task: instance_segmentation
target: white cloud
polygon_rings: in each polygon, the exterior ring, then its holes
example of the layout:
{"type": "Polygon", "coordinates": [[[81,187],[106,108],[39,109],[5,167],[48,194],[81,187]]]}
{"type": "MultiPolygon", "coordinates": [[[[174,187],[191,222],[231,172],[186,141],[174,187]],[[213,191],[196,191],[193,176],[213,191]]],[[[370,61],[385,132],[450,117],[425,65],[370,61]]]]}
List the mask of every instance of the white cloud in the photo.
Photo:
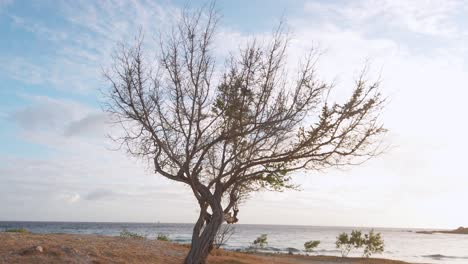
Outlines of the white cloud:
{"type": "Polygon", "coordinates": [[[78,202],[80,199],[81,198],[79,194],[75,193],[62,193],[58,195],[58,198],[61,200],[63,200],[68,203],[72,204],[78,202]]]}
{"type": "Polygon", "coordinates": [[[21,158],[0,156],[0,200],[9,202],[10,206],[0,208],[0,215],[15,217],[25,216],[27,213],[12,211],[22,208],[30,213],[25,219],[44,220],[57,220],[110,221],[120,219],[122,210],[128,212],[135,210],[135,221],[152,221],[156,218],[172,222],[176,214],[179,218],[181,213],[170,209],[174,207],[184,208],[183,218],[187,221],[195,218],[190,191],[180,194],[181,186],[150,172],[149,166],[143,162],[138,162],[121,151],[112,151],[117,145],[105,138],[103,133],[113,131],[112,127],[100,110],[91,108],[74,101],[43,96],[25,96],[29,101],[29,106],[17,110],[9,114],[8,119],[11,125],[18,124],[17,136],[30,144],[39,145],[48,153],[34,158],[21,158]],[[43,211],[34,211],[22,206],[26,199],[31,206],[36,203],[52,208],[53,213],[44,215],[43,211]],[[64,204],[74,204],[71,209],[64,204]]]}
{"type": "Polygon", "coordinates": [[[30,84],[40,84],[71,93],[93,93],[103,87],[102,69],[107,69],[111,63],[113,50],[117,47],[118,42],[130,43],[137,36],[140,29],[144,32],[150,32],[146,36],[147,40],[153,41],[157,32],[162,31],[168,26],[169,21],[177,15],[178,9],[168,4],[163,6],[153,1],[127,1],[98,1],[94,2],[82,1],[59,2],[56,7],[64,20],[65,26],[61,23],[53,24],[14,15],[8,16],[13,26],[21,30],[25,30],[50,43],[51,47],[57,47],[52,51],[48,51],[42,54],[40,58],[29,58],[22,56],[8,56],[0,57],[0,68],[3,72],[5,77],[12,78],[30,84]]]}
{"type": "Polygon", "coordinates": [[[416,33],[438,36],[453,36],[463,29],[458,26],[454,20],[456,15],[466,8],[466,4],[464,1],[452,0],[418,0],[414,1],[396,0],[362,0],[343,3],[326,3],[306,2],[305,9],[311,12],[324,12],[331,15],[346,19],[350,26],[371,26],[380,23],[391,28],[379,28],[382,30],[386,30],[398,28],[406,30],[416,33]]]}
{"type": "MultiPolygon", "coordinates": [[[[382,92],[390,99],[382,118],[390,133],[387,140],[392,146],[388,153],[358,168],[351,168],[344,171],[329,171],[324,175],[311,174],[307,177],[296,177],[297,181],[303,185],[304,193],[288,192],[284,194],[260,194],[248,202],[243,213],[248,220],[257,223],[268,221],[280,224],[286,220],[276,213],[301,216],[287,219],[297,224],[371,225],[402,226],[422,226],[449,227],[460,214],[458,209],[446,210],[456,192],[459,200],[468,199],[467,194],[459,187],[467,184],[460,149],[468,149],[468,143],[464,138],[468,128],[464,121],[464,101],[468,96],[468,92],[463,86],[468,80],[468,67],[463,59],[466,55],[452,41],[449,45],[426,49],[422,52],[414,52],[414,44],[396,35],[375,36],[353,24],[349,26],[330,22],[333,17],[311,26],[307,17],[293,19],[291,26],[293,32],[290,55],[299,58],[313,43],[325,51],[318,64],[318,72],[321,77],[337,83],[333,98],[340,100],[348,94],[355,79],[368,59],[371,70],[369,79],[382,78],[382,92]],[[435,219],[427,219],[427,215],[439,210],[447,213],[435,219]],[[445,202],[431,202],[431,206],[421,207],[417,205],[433,199],[439,199],[445,202]],[[248,216],[263,210],[262,216],[254,219],[248,216]],[[406,214],[407,218],[399,219],[392,216],[406,214]],[[407,203],[405,207],[398,207],[402,203],[407,203]]],[[[421,11],[434,18],[418,21],[419,25],[412,25],[410,29],[434,37],[442,33],[430,28],[432,22],[446,19],[458,27],[449,17],[453,5],[437,12],[448,14],[432,14],[428,6],[421,11]]],[[[408,7],[401,15],[411,16],[412,7],[408,7]]],[[[365,17],[372,20],[376,13],[365,17]]],[[[238,33],[241,40],[247,36],[238,33]]]]}
{"type": "MultiPolygon", "coordinates": [[[[418,225],[448,227],[458,219],[468,218],[467,214],[447,204],[468,199],[466,192],[462,189],[468,182],[464,174],[463,151],[468,145],[464,135],[468,132],[464,119],[464,107],[468,92],[462,85],[468,82],[468,68],[464,60],[467,51],[459,48],[460,43],[449,38],[465,29],[452,18],[465,7],[458,1],[375,1],[368,0],[359,2],[306,4],[307,16],[292,18],[291,25],[293,32],[290,55],[292,60],[300,58],[304,51],[315,45],[325,51],[318,65],[318,72],[323,79],[337,82],[334,98],[341,99],[351,90],[353,81],[368,59],[371,64],[371,79],[382,73],[382,91],[391,98],[382,119],[391,132],[388,139],[393,146],[389,153],[360,167],[339,171],[329,171],[325,174],[309,173],[296,177],[296,181],[302,184],[304,192],[288,192],[280,194],[260,193],[242,207],[240,215],[242,223],[267,223],[414,226],[418,225]],[[398,34],[380,34],[399,30],[426,35],[431,40],[437,41],[442,37],[449,37],[447,46],[425,48],[423,53],[414,51],[421,44],[410,43],[398,34]],[[311,24],[310,12],[323,12],[319,21],[311,24]],[[444,211],[443,215],[433,219],[425,217],[434,211],[444,211]],[[394,215],[408,214],[406,218],[395,219],[394,215]],[[429,200],[432,206],[419,206],[429,200]]],[[[0,200],[19,205],[26,196],[56,206],[56,219],[75,220],[110,220],[121,219],[122,211],[128,216],[127,221],[178,221],[191,222],[195,217],[193,200],[188,189],[184,193],[179,185],[154,175],[144,163],[137,162],[120,152],[110,152],[111,142],[103,140],[103,134],[112,130],[100,110],[73,101],[46,97],[31,97],[29,105],[8,116],[21,127],[17,134],[32,144],[38,144],[51,151],[50,155],[34,159],[0,158],[0,163],[8,165],[0,167],[0,183],[0,200]],[[74,211],[62,207],[64,202],[73,202],[74,211]],[[8,187],[11,183],[15,188],[15,193],[8,187]],[[62,198],[54,201],[56,192],[62,198]]],[[[10,77],[34,84],[43,83],[63,88],[71,94],[80,89],[91,93],[96,86],[101,62],[107,61],[116,41],[133,36],[140,25],[150,31],[166,24],[177,11],[171,7],[167,10],[152,2],[82,2],[60,2],[60,10],[72,25],[85,30],[66,35],[59,29],[24,19],[17,21],[17,26],[36,33],[51,31],[58,32],[50,41],[62,47],[44,66],[23,58],[2,58],[2,64],[10,77]]],[[[225,56],[251,36],[222,27],[216,42],[218,55],[225,56]]],[[[0,208],[0,216],[14,211],[0,208]]],[[[41,218],[41,212],[33,212],[29,217],[41,218]]],[[[259,33],[256,38],[267,38],[269,34],[259,33]]]]}
{"type": "Polygon", "coordinates": [[[10,17],[13,23],[13,26],[23,29],[37,35],[44,36],[53,41],[61,41],[66,40],[69,36],[68,32],[54,30],[38,22],[21,17],[14,15],[10,15],[10,17]]]}
{"type": "Polygon", "coordinates": [[[95,114],[91,114],[83,118],[76,121],[71,122],[66,128],[64,134],[66,136],[76,136],[78,135],[96,137],[101,137],[101,138],[109,133],[109,123],[110,121],[107,114],[101,113],[97,113],[95,114]]]}
{"type": "Polygon", "coordinates": [[[107,198],[113,198],[111,197],[117,198],[115,197],[122,198],[122,195],[120,195],[117,193],[111,190],[107,189],[97,189],[88,193],[85,197],[86,200],[99,200],[107,198]]]}
{"type": "Polygon", "coordinates": [[[11,114],[10,119],[28,131],[35,130],[41,130],[45,129],[50,130],[54,130],[64,124],[74,120],[80,115],[85,114],[90,111],[90,109],[76,102],[68,100],[59,100],[44,96],[25,96],[26,98],[31,100],[32,104],[26,107],[24,107],[11,114]]]}
{"type": "Polygon", "coordinates": [[[19,56],[13,57],[9,56],[0,58],[0,68],[2,77],[18,80],[26,84],[42,85],[75,94],[89,93],[98,90],[100,84],[99,82],[102,75],[101,69],[96,65],[91,66],[78,62],[79,58],[74,58],[46,56],[47,63],[39,62],[19,56]]]}
{"type": "Polygon", "coordinates": [[[34,64],[30,63],[24,59],[20,58],[0,58],[0,67],[4,73],[8,73],[8,76],[11,78],[23,81],[29,84],[36,84],[42,82],[43,77],[44,73],[39,66],[34,64]]]}

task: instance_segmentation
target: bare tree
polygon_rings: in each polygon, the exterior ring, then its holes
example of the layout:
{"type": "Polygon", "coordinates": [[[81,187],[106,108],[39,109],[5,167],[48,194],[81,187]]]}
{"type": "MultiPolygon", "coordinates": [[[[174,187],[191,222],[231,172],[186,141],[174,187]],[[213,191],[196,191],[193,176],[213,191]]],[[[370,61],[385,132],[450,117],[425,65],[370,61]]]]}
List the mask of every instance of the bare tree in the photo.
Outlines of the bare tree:
{"type": "Polygon", "coordinates": [[[185,12],[167,37],[162,39],[158,46],[159,57],[156,62],[145,56],[141,39],[133,46],[123,46],[114,58],[114,66],[106,75],[110,85],[106,107],[126,133],[119,139],[131,154],[151,161],[155,173],[188,186],[199,204],[199,216],[194,226],[190,250],[184,263],[205,263],[218,230],[223,222],[234,223],[238,222],[239,202],[250,193],[264,189],[278,191],[296,187],[291,182],[291,172],[302,170],[317,170],[350,164],[358,164],[375,155],[381,137],[385,130],[377,120],[383,101],[378,90],[379,83],[370,83],[363,78],[357,80],[352,95],[343,103],[329,103],[327,97],[332,86],[317,80],[314,65],[316,57],[311,53],[305,55],[293,82],[286,68],[288,41],[282,26],[273,32],[271,40],[262,45],[253,40],[228,59],[224,67],[216,67],[212,44],[218,21],[218,17],[213,7],[197,12],[185,12]]]}
{"type": "Polygon", "coordinates": [[[222,224],[218,230],[216,235],[214,239],[213,246],[217,249],[226,244],[234,233],[235,233],[235,228],[230,224],[222,224]]]}

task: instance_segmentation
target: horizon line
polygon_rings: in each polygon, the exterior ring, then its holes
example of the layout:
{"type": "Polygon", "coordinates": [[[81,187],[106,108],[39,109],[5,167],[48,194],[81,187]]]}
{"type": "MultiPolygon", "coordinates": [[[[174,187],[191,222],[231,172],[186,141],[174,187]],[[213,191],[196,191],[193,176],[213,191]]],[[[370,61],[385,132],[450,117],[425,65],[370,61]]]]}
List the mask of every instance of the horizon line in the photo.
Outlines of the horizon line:
{"type": "MultiPolygon", "coordinates": [[[[236,225],[242,225],[265,226],[287,226],[310,227],[321,227],[330,228],[328,227],[337,228],[349,228],[386,229],[417,229],[446,230],[451,230],[459,227],[454,227],[450,228],[446,227],[410,227],[388,226],[358,226],[352,225],[348,226],[334,225],[315,225],[293,224],[275,224],[267,223],[263,224],[241,223],[236,223],[236,225]]],[[[62,221],[34,220],[0,220],[0,223],[5,222],[14,222],[37,223],[91,223],[114,224],[182,224],[193,225],[193,223],[185,222],[162,222],[158,221],[152,222],[139,222],[117,221],[62,221]]]]}

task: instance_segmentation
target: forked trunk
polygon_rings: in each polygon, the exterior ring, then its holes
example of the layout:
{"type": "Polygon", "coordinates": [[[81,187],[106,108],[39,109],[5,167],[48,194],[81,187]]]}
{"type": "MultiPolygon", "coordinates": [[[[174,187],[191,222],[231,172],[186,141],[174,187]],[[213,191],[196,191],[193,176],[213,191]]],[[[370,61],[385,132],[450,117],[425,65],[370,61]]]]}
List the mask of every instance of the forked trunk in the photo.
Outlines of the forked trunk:
{"type": "Polygon", "coordinates": [[[210,252],[213,247],[213,242],[218,231],[223,221],[223,215],[222,211],[218,212],[213,212],[211,219],[203,228],[203,230],[200,234],[200,227],[196,224],[194,228],[190,250],[185,260],[184,264],[205,264],[208,256],[210,252]]]}

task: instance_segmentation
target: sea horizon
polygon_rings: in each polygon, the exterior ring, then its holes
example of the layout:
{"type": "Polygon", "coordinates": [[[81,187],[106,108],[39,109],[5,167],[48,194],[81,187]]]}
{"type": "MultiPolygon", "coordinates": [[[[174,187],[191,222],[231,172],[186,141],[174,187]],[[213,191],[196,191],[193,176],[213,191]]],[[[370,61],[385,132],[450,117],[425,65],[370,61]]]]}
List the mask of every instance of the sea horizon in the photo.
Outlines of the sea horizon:
{"type": "MultiPolygon", "coordinates": [[[[280,226],[315,227],[346,228],[383,229],[399,229],[406,230],[411,229],[418,230],[442,230],[440,231],[448,230],[452,230],[458,228],[458,226],[448,227],[413,227],[391,226],[366,226],[348,225],[350,226],[342,225],[316,225],[294,224],[275,224],[267,223],[263,224],[251,223],[237,223],[233,226],[245,225],[258,226],[280,226]]],[[[194,225],[194,223],[186,222],[168,222],[156,221],[152,222],[142,221],[92,221],[56,220],[0,220],[0,223],[9,222],[42,223],[99,223],[106,224],[104,223],[115,224],[181,224],[194,225]]]]}

